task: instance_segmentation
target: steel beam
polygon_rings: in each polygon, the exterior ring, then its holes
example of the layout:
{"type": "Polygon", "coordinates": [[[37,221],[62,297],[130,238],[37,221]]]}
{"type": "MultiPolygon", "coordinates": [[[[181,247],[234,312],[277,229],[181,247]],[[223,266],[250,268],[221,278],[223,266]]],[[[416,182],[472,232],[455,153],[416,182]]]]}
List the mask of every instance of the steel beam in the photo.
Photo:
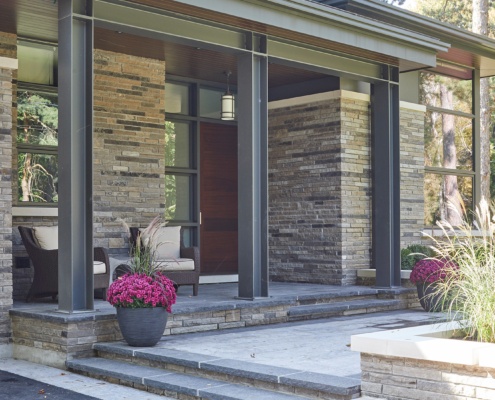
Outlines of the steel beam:
{"type": "Polygon", "coordinates": [[[93,111],[93,0],[64,0],[58,2],[59,22],[58,28],[59,40],[59,195],[59,311],[71,313],[78,311],[90,310],[94,309],[93,290],[93,213],[92,190],[93,161],[92,157],[93,111]]]}
{"type": "Polygon", "coordinates": [[[383,78],[389,79],[389,82],[377,82],[371,86],[371,106],[372,162],[372,182],[373,194],[372,217],[372,246],[373,252],[372,259],[373,265],[376,270],[376,286],[386,288],[400,286],[400,137],[398,73],[397,68],[388,67],[383,67],[383,78]]]}
{"type": "Polygon", "coordinates": [[[268,101],[268,64],[267,57],[250,53],[238,57],[238,158],[238,239],[239,298],[252,299],[259,297],[268,297],[268,101]]]}
{"type": "Polygon", "coordinates": [[[284,43],[280,41],[269,39],[267,48],[270,61],[279,64],[291,66],[322,73],[330,73],[335,76],[344,77],[361,80],[369,82],[380,80],[381,75],[380,66],[371,62],[354,59],[312,48],[305,48],[292,44],[284,43]]]}
{"type": "Polygon", "coordinates": [[[139,4],[116,0],[110,2],[105,0],[95,0],[95,23],[96,27],[133,34],[170,42],[193,46],[200,46],[205,49],[238,51],[244,49],[246,40],[243,32],[227,27],[220,27],[183,17],[150,7],[139,4]]]}

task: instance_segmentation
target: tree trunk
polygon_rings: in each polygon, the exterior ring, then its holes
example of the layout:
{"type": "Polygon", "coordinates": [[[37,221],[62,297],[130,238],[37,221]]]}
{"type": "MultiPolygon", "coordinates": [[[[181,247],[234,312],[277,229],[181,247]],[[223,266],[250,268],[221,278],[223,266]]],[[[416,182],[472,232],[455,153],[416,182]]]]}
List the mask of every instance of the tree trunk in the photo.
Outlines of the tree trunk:
{"type": "MultiPolygon", "coordinates": [[[[444,176],[443,189],[444,199],[443,203],[445,219],[453,226],[461,225],[462,219],[462,210],[461,199],[458,188],[457,176],[453,174],[444,176]]],[[[456,169],[457,163],[457,158],[455,142],[455,120],[454,115],[443,113],[442,118],[443,146],[443,167],[449,169],[456,169]]],[[[444,85],[440,85],[441,103],[441,108],[453,110],[453,93],[444,85]]]]}
{"type": "MultiPolygon", "coordinates": [[[[490,123],[489,106],[489,82],[487,77],[480,80],[480,160],[481,190],[481,196],[490,201],[490,133],[489,129],[490,123]]],[[[472,31],[479,34],[488,36],[488,0],[472,0],[473,9],[472,18],[472,31]]]]}

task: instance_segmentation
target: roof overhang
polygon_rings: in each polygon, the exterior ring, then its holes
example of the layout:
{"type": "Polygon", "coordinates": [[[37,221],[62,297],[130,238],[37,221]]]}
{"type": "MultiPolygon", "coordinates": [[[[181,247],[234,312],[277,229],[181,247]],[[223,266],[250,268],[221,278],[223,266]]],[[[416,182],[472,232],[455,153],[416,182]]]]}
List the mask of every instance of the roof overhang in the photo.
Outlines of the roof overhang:
{"type": "Polygon", "coordinates": [[[328,5],[341,8],[351,12],[393,25],[399,25],[405,29],[412,31],[418,31],[444,42],[450,43],[451,47],[446,50],[439,50],[437,57],[438,61],[437,71],[461,78],[471,78],[471,69],[479,69],[481,77],[495,76],[495,40],[489,38],[428,17],[423,16],[385,3],[377,0],[316,0],[328,5]]]}
{"type": "MultiPolygon", "coordinates": [[[[305,0],[217,0],[213,1],[195,0],[174,0],[175,5],[179,4],[184,6],[184,12],[196,13],[196,16],[218,23],[231,23],[238,27],[249,26],[252,31],[265,34],[269,37],[317,47],[336,43],[343,52],[351,50],[356,57],[363,53],[363,58],[370,59],[370,53],[388,57],[388,61],[393,60],[403,70],[415,69],[436,66],[436,56],[438,52],[448,52],[449,44],[433,37],[424,35],[336,8],[305,0]]],[[[166,0],[159,2],[151,0],[134,0],[128,3],[147,5],[169,9],[170,3],[166,0]]],[[[120,0],[104,0],[114,3],[125,3],[120,0]]]]}

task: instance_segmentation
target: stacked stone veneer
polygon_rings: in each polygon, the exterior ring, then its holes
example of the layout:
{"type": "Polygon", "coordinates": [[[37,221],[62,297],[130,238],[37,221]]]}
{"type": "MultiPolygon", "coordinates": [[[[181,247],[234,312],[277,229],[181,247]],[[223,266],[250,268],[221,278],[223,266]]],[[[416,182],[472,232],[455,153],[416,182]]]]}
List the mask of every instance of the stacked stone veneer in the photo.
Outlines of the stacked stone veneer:
{"type": "Polygon", "coordinates": [[[369,99],[364,95],[338,91],[321,95],[310,96],[272,104],[269,113],[269,202],[270,278],[277,281],[294,281],[333,284],[351,284],[355,282],[355,269],[368,268],[370,263],[370,160],[369,99]]]}
{"type": "Polygon", "coordinates": [[[442,400],[495,399],[495,383],[493,377],[495,373],[495,369],[476,366],[469,366],[442,362],[428,361],[409,358],[382,356],[361,353],[361,362],[362,378],[361,389],[364,396],[377,397],[381,399],[398,400],[442,400]]]}
{"type": "MultiPolygon", "coordinates": [[[[269,180],[270,212],[269,227],[270,249],[270,278],[277,281],[324,283],[343,285],[356,283],[356,271],[361,268],[371,268],[371,165],[369,96],[345,91],[338,91],[329,93],[272,103],[269,115],[269,180]]],[[[401,103],[401,235],[402,245],[419,241],[424,221],[423,197],[424,163],[423,137],[424,133],[424,107],[401,103]]]]}
{"type": "Polygon", "coordinates": [[[15,84],[16,72],[16,35],[0,33],[0,57],[4,58],[0,62],[0,170],[1,174],[0,187],[0,355],[5,353],[1,348],[11,342],[11,332],[9,311],[12,307],[13,301],[12,295],[13,289],[12,261],[12,145],[13,95],[13,85],[15,84]]]}
{"type": "Polygon", "coordinates": [[[146,225],[155,215],[163,214],[165,198],[165,126],[165,63],[162,61],[99,50],[95,50],[94,63],[94,115],[95,121],[94,144],[94,229],[95,245],[108,248],[111,253],[122,251],[128,246],[128,231],[120,221],[139,226],[146,225]]]}

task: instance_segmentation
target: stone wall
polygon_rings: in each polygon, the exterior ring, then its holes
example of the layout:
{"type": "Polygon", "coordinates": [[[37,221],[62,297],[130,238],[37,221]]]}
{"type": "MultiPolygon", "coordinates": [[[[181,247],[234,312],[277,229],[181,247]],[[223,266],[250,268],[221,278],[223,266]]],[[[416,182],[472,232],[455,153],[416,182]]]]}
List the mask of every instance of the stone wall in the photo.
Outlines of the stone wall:
{"type": "MultiPolygon", "coordinates": [[[[308,282],[344,285],[357,283],[356,270],[371,267],[371,165],[370,142],[369,96],[343,91],[338,91],[325,94],[272,103],[269,115],[270,265],[271,279],[278,281],[308,282]]],[[[424,171],[424,107],[401,102],[401,246],[420,242],[420,232],[424,225],[424,204],[423,193],[424,171]]]]}
{"type": "Polygon", "coordinates": [[[94,229],[95,245],[108,248],[110,253],[127,252],[128,240],[128,231],[119,220],[120,219],[131,225],[145,226],[156,215],[163,214],[165,197],[165,137],[164,133],[165,113],[165,63],[161,61],[100,50],[95,50],[94,71],[95,80],[94,95],[94,112],[95,122],[94,145],[94,229]]]}
{"type": "Polygon", "coordinates": [[[16,66],[8,66],[6,65],[16,59],[16,35],[0,33],[0,57],[5,57],[4,62],[0,61],[0,169],[1,173],[0,188],[0,356],[10,353],[7,346],[11,340],[11,330],[9,312],[13,305],[12,246],[12,159],[13,107],[14,103],[13,92],[16,76],[16,66]]]}
{"type": "Polygon", "coordinates": [[[1,173],[0,188],[0,345],[8,343],[11,337],[10,326],[10,321],[8,313],[13,303],[12,293],[13,289],[12,266],[12,244],[11,240],[12,232],[12,188],[11,184],[12,170],[12,70],[4,68],[0,66],[0,169],[1,173]]]}
{"type": "Polygon", "coordinates": [[[370,200],[369,101],[365,95],[337,91],[325,94],[271,103],[269,115],[269,203],[270,277],[276,281],[306,282],[344,285],[355,283],[355,269],[368,268],[370,261],[370,200]]]}
{"type": "Polygon", "coordinates": [[[392,400],[438,400],[495,399],[495,388],[493,380],[495,369],[470,365],[468,366],[443,362],[428,361],[408,358],[384,356],[361,353],[362,384],[361,382],[362,395],[392,400]]]}

